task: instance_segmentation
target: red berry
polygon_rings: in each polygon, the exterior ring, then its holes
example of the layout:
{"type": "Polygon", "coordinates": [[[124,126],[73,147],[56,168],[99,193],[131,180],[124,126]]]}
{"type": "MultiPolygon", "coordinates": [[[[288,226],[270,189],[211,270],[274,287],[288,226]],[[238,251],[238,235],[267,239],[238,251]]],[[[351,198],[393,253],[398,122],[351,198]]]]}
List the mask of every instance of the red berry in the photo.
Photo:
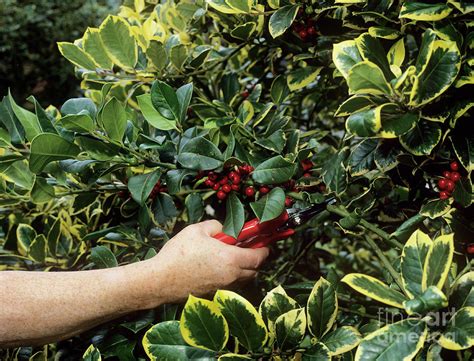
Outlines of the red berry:
{"type": "Polygon", "coordinates": [[[118,193],[118,197],[122,198],[126,198],[128,195],[128,193],[127,192],[122,190],[123,191],[119,191],[118,193]]]}
{"type": "Polygon", "coordinates": [[[222,190],[226,193],[229,193],[232,189],[230,185],[229,184],[225,184],[222,186],[222,190]]]}
{"type": "Polygon", "coordinates": [[[454,161],[450,163],[450,167],[452,171],[458,171],[459,169],[459,163],[456,161],[454,161]]]}
{"type": "Polygon", "coordinates": [[[304,178],[308,178],[312,176],[310,173],[304,173],[303,176],[304,178]]]}
{"type": "Polygon", "coordinates": [[[230,171],[228,174],[228,178],[232,181],[235,176],[238,175],[235,171],[230,171]]]}
{"type": "Polygon", "coordinates": [[[301,165],[304,171],[306,171],[310,170],[313,166],[314,165],[312,161],[308,159],[305,159],[301,161],[301,165]]]}
{"type": "Polygon", "coordinates": [[[306,30],[300,30],[302,31],[298,31],[300,32],[298,33],[301,39],[304,40],[307,38],[308,34],[306,30]]]}
{"type": "Polygon", "coordinates": [[[240,185],[236,184],[232,184],[231,187],[232,190],[237,191],[240,189],[240,185]]]}
{"type": "Polygon", "coordinates": [[[222,185],[227,184],[228,182],[228,178],[229,177],[225,176],[218,182],[222,185]]]}
{"type": "Polygon", "coordinates": [[[445,171],[442,173],[443,177],[444,177],[449,179],[451,174],[449,171],[445,171]]]}
{"type": "Polygon", "coordinates": [[[267,194],[270,190],[267,186],[261,186],[259,190],[260,193],[263,194],[267,194]]]}
{"type": "Polygon", "coordinates": [[[209,172],[208,177],[210,180],[215,181],[216,181],[218,177],[217,174],[216,174],[213,172],[209,172]]]}
{"type": "Polygon", "coordinates": [[[212,186],[213,190],[215,190],[216,191],[220,189],[220,185],[221,184],[218,183],[214,184],[213,188],[212,186]]]}
{"type": "Polygon", "coordinates": [[[208,179],[203,183],[208,187],[213,187],[215,183],[211,180],[209,179],[208,179]]]}
{"type": "Polygon", "coordinates": [[[250,94],[248,90],[244,90],[241,94],[242,97],[244,98],[248,98],[248,97],[250,94]]]}
{"type": "Polygon", "coordinates": [[[311,26],[307,28],[307,33],[310,35],[314,35],[316,34],[316,30],[314,26],[311,26]]]}
{"type": "Polygon", "coordinates": [[[473,255],[474,253],[474,243],[472,243],[468,245],[466,249],[468,254],[473,255]]]}
{"type": "Polygon", "coordinates": [[[291,207],[293,203],[294,202],[292,198],[287,196],[285,199],[285,206],[287,207],[291,207]]]}
{"type": "Polygon", "coordinates": [[[450,178],[453,182],[455,182],[459,181],[461,177],[460,174],[460,173],[454,171],[454,172],[451,173],[450,178]]]}
{"type": "Polygon", "coordinates": [[[446,183],[446,188],[445,188],[448,193],[449,191],[449,193],[453,191],[455,187],[455,183],[451,180],[447,180],[446,183]]]}
{"type": "Polygon", "coordinates": [[[445,191],[441,191],[439,194],[439,198],[442,200],[448,199],[449,197],[449,193],[445,191]]]}
{"type": "Polygon", "coordinates": [[[237,174],[231,179],[233,184],[239,184],[241,181],[241,177],[237,174]]]}
{"type": "Polygon", "coordinates": [[[250,165],[247,165],[248,173],[252,173],[254,171],[254,167],[250,165]]]}
{"type": "Polygon", "coordinates": [[[253,186],[250,186],[245,188],[245,195],[249,197],[253,197],[255,193],[255,190],[253,186]]]}
{"type": "Polygon", "coordinates": [[[227,196],[227,195],[224,191],[220,190],[217,193],[217,198],[221,200],[224,200],[227,196]]]}
{"type": "Polygon", "coordinates": [[[326,186],[323,184],[322,183],[319,187],[320,192],[325,192],[326,190],[326,186]]]}
{"type": "Polygon", "coordinates": [[[447,179],[443,178],[438,181],[438,185],[439,189],[444,190],[446,187],[447,179]]]}

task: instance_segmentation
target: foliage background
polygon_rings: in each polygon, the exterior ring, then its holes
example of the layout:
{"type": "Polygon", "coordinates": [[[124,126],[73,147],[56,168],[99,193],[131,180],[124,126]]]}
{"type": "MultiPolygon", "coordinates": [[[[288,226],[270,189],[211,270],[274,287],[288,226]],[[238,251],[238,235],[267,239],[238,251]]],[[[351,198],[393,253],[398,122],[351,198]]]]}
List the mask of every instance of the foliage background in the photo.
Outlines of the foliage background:
{"type": "Polygon", "coordinates": [[[36,0],[5,0],[0,3],[0,67],[0,94],[6,94],[8,88],[12,88],[12,94],[22,102],[30,95],[34,95],[45,106],[51,104],[60,105],[68,98],[77,94],[79,90],[73,68],[57,51],[56,41],[72,41],[79,37],[87,27],[100,22],[107,14],[116,10],[120,2],[116,0],[88,0],[84,1],[36,0]]]}

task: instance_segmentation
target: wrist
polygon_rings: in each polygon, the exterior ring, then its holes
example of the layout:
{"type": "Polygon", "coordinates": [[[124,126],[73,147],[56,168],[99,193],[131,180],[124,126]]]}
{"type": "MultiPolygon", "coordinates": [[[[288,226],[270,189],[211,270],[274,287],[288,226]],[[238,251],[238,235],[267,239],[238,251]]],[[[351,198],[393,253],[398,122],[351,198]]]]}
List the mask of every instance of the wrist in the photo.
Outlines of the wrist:
{"type": "Polygon", "coordinates": [[[154,308],[166,302],[160,291],[160,287],[159,272],[153,264],[148,260],[110,269],[113,273],[109,282],[115,282],[117,293],[117,300],[125,313],[154,308]]]}

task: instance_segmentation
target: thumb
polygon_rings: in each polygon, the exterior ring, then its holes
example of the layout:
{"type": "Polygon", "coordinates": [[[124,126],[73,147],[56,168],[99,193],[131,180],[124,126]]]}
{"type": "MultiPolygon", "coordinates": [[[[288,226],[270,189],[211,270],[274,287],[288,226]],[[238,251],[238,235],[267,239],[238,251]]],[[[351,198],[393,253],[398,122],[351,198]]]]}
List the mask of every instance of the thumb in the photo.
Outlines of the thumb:
{"type": "Polygon", "coordinates": [[[237,253],[238,264],[241,269],[254,270],[258,269],[263,263],[270,253],[267,247],[258,248],[256,249],[235,247],[234,251],[237,253]]]}
{"type": "Polygon", "coordinates": [[[199,222],[200,230],[202,231],[207,235],[212,237],[222,231],[223,226],[222,225],[219,221],[215,220],[208,220],[200,223],[199,222]]]}

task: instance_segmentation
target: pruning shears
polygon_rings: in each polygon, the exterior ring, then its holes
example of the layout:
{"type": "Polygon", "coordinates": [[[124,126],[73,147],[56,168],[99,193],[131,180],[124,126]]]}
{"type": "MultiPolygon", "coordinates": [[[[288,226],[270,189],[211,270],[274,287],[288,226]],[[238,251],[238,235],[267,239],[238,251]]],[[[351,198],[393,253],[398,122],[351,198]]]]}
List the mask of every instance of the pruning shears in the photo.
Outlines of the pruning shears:
{"type": "Polygon", "coordinates": [[[332,204],[336,201],[335,198],[330,198],[321,203],[315,204],[303,209],[287,209],[279,216],[272,220],[260,223],[257,218],[251,220],[245,223],[237,238],[235,238],[224,233],[219,233],[213,237],[227,244],[247,248],[259,248],[264,247],[275,241],[286,239],[295,233],[295,228],[305,223],[318,214],[325,210],[328,204],[332,204]]]}

